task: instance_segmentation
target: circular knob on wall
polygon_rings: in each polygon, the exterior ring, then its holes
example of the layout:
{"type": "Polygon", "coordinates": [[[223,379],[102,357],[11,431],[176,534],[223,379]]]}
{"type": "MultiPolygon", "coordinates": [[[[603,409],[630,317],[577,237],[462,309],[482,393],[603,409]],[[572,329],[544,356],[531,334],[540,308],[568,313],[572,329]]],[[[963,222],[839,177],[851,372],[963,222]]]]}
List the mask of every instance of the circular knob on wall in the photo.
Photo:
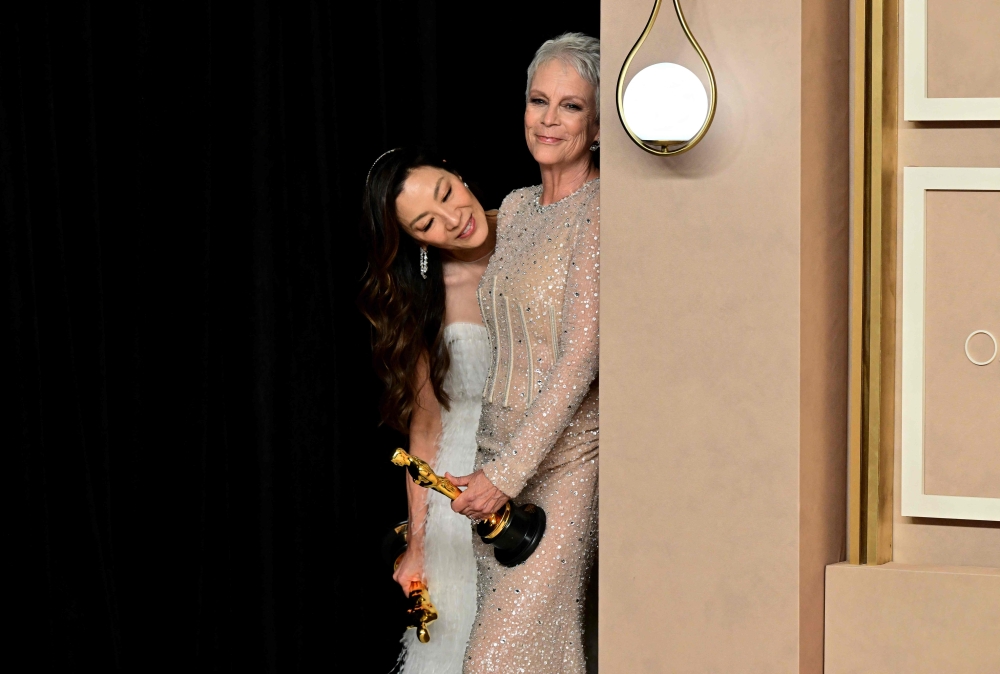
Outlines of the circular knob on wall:
{"type": "Polygon", "coordinates": [[[998,354],[998,345],[997,338],[988,330],[976,330],[971,333],[965,341],[965,353],[969,361],[978,366],[986,366],[992,363],[996,358],[998,354]],[[970,351],[970,342],[978,335],[984,335],[992,341],[993,350],[991,355],[986,359],[975,359],[970,351]]]}

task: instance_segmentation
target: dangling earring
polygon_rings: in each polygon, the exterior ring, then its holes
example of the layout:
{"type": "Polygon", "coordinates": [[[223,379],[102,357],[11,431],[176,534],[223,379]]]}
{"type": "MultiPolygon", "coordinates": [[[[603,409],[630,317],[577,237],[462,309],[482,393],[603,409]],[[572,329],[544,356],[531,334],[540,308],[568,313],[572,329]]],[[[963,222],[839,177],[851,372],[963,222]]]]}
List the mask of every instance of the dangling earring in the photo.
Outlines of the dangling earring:
{"type": "Polygon", "coordinates": [[[422,278],[425,279],[427,278],[428,263],[428,255],[426,246],[421,246],[420,251],[420,273],[422,278]]]}
{"type": "Polygon", "coordinates": [[[589,148],[591,152],[595,152],[599,150],[600,148],[600,141],[598,138],[589,148]]]}

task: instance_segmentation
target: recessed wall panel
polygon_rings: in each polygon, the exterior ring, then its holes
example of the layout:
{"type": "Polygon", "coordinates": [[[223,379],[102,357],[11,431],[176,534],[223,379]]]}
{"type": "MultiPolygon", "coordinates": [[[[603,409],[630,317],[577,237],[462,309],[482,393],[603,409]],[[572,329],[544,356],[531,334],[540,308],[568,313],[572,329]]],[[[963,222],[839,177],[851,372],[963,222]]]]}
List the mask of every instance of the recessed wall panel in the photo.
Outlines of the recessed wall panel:
{"type": "Polygon", "coordinates": [[[1000,337],[1000,192],[976,191],[930,191],[926,192],[926,268],[925,317],[924,494],[1000,498],[1000,361],[995,359],[989,366],[976,366],[969,357],[983,363],[993,351],[993,342],[986,334],[971,335],[978,330],[987,330],[1000,337]]]}
{"type": "MultiPolygon", "coordinates": [[[[902,377],[896,376],[895,426],[896,430],[894,492],[893,561],[914,564],[934,564],[1000,567],[1000,522],[957,520],[904,516],[901,501],[902,485],[902,377]]],[[[898,177],[902,177],[904,167],[937,166],[1000,167],[1000,122],[949,124],[942,122],[932,124],[909,121],[901,104],[898,110],[898,177]]],[[[921,7],[917,0],[904,0],[901,4],[901,39],[908,44],[906,53],[901,49],[897,60],[904,80],[912,68],[920,65],[907,60],[906,54],[921,35],[910,33],[913,23],[912,9],[921,7]]],[[[898,288],[894,299],[897,303],[897,327],[902,325],[902,270],[903,258],[899,255],[897,271],[898,288]]],[[[897,230],[897,250],[902,250],[904,230],[901,207],[897,230]]],[[[902,362],[902,339],[897,339],[896,363],[902,362]]],[[[913,93],[908,80],[902,85],[907,97],[913,93]]],[[[899,203],[902,203],[902,180],[898,178],[899,203]]],[[[940,5],[947,6],[957,4],[946,0],[940,5]]],[[[912,119],[926,119],[918,115],[912,119]]],[[[979,119],[991,119],[989,115],[979,119]]]]}
{"type": "Polygon", "coordinates": [[[1000,3],[996,0],[927,0],[927,95],[932,98],[1000,98],[1000,3]]]}

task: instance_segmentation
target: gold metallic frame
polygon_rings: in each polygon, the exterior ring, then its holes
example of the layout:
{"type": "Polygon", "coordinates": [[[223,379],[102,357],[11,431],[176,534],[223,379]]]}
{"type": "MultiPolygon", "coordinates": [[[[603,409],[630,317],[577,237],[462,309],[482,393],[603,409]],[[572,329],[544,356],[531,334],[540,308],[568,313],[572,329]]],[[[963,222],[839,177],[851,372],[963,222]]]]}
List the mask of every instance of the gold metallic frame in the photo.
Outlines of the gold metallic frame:
{"type": "Polygon", "coordinates": [[[895,429],[896,278],[896,207],[898,64],[898,9],[896,0],[855,0],[852,163],[851,307],[849,398],[848,526],[848,561],[855,564],[881,564],[892,560],[893,484],[895,429]]]}
{"type": "Polygon", "coordinates": [[[639,138],[631,129],[625,117],[623,109],[623,99],[627,74],[630,64],[651,31],[663,0],[655,0],[651,15],[641,35],[628,54],[624,62],[617,81],[617,110],[619,118],[630,139],[645,151],[658,156],[669,156],[681,154],[691,149],[701,141],[713,122],[717,101],[717,85],[712,68],[705,54],[692,33],[685,19],[679,0],[672,0],[680,24],[688,40],[699,56],[706,70],[709,83],[709,109],[705,120],[699,131],[689,141],[669,140],[645,141],[639,138]],[[684,143],[678,147],[669,148],[678,143],[684,143]]]}

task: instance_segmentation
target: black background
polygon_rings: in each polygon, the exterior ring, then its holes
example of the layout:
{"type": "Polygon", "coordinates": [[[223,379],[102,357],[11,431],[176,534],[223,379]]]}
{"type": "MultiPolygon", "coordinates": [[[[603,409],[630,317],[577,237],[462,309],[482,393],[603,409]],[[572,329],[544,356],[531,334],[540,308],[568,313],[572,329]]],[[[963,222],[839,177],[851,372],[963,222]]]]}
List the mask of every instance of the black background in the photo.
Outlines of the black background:
{"type": "Polygon", "coordinates": [[[381,151],[400,144],[435,143],[480,185],[491,208],[511,189],[539,182],[521,130],[525,68],[540,42],[568,29],[598,35],[599,3],[593,0],[527,4],[384,0],[350,3],[256,1],[243,3],[5,3],[0,13],[0,334],[4,494],[7,498],[7,638],[30,671],[388,671],[397,658],[402,595],[379,560],[378,542],[386,527],[405,516],[403,477],[387,460],[399,438],[378,425],[367,327],[355,304],[365,257],[358,243],[360,193],[368,166],[381,151]]]}

